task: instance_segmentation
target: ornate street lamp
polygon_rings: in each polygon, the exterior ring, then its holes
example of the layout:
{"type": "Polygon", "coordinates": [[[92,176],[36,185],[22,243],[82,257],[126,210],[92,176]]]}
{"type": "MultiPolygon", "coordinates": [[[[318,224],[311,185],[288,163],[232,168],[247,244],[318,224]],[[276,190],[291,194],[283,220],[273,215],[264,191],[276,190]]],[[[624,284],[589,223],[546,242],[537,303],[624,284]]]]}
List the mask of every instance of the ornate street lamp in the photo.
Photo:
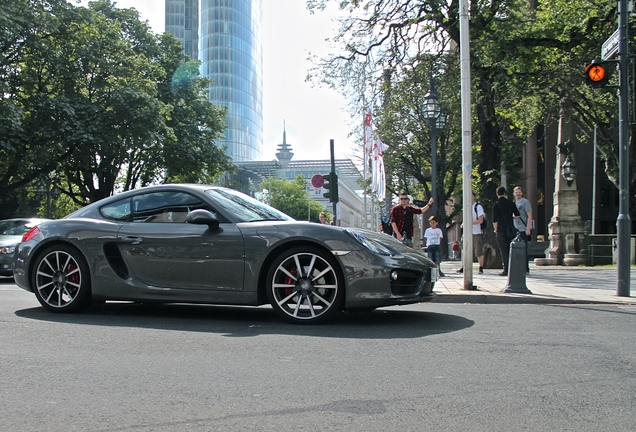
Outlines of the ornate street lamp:
{"type": "Polygon", "coordinates": [[[577,170],[576,164],[574,160],[572,144],[569,142],[565,142],[560,145],[565,154],[565,160],[561,167],[561,175],[570,187],[576,178],[577,170]]]}
{"type": "Polygon", "coordinates": [[[436,214],[437,204],[437,144],[438,133],[442,131],[446,124],[446,116],[442,112],[432,76],[430,79],[430,89],[424,98],[423,111],[423,117],[427,122],[431,132],[431,180],[432,196],[434,201],[432,206],[433,214],[436,214]]]}
{"type": "Polygon", "coordinates": [[[46,197],[46,218],[51,218],[51,198],[56,200],[61,196],[61,192],[58,186],[47,176],[43,176],[38,180],[37,189],[36,189],[38,197],[41,199],[46,197]]]}
{"type": "Polygon", "coordinates": [[[432,77],[430,79],[430,88],[424,97],[423,114],[424,118],[430,121],[432,119],[437,119],[441,112],[441,108],[438,97],[437,92],[434,86],[434,81],[432,77]]]}

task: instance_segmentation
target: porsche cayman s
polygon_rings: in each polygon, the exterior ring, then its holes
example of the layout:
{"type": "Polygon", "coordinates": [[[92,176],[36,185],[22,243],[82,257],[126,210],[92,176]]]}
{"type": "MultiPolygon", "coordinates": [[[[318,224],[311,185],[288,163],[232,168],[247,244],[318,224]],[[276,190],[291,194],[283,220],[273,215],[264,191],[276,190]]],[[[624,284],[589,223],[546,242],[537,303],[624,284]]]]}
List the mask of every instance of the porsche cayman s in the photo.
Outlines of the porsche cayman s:
{"type": "Polygon", "coordinates": [[[434,296],[433,287],[438,275],[435,265],[421,253],[408,248],[387,235],[370,231],[299,221],[251,197],[231,189],[204,185],[168,184],[124,192],[91,204],[61,219],[40,223],[25,234],[14,255],[14,277],[17,285],[33,293],[44,308],[54,312],[81,312],[94,302],[117,301],[216,304],[257,306],[269,303],[276,313],[286,320],[297,323],[321,323],[342,310],[371,310],[378,307],[410,304],[429,300],[434,296]]]}

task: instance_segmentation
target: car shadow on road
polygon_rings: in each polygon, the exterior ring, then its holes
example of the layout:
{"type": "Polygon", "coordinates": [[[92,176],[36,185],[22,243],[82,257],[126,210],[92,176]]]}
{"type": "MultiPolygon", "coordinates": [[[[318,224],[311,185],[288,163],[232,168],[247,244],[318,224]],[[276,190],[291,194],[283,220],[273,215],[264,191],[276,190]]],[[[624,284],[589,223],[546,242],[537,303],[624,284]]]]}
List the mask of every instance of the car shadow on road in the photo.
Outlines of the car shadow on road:
{"type": "MultiPolygon", "coordinates": [[[[35,320],[76,325],[146,328],[177,331],[203,332],[223,335],[227,337],[249,337],[270,334],[285,334],[297,336],[367,339],[384,339],[417,338],[463,330],[474,325],[474,321],[456,315],[394,307],[362,313],[353,313],[343,312],[336,315],[328,323],[319,325],[298,325],[285,322],[268,306],[256,307],[240,307],[208,305],[162,304],[145,304],[113,302],[97,304],[80,314],[59,314],[50,312],[40,307],[18,310],[15,314],[20,317],[35,320]]],[[[423,309],[429,306],[421,305],[423,309]]]]}

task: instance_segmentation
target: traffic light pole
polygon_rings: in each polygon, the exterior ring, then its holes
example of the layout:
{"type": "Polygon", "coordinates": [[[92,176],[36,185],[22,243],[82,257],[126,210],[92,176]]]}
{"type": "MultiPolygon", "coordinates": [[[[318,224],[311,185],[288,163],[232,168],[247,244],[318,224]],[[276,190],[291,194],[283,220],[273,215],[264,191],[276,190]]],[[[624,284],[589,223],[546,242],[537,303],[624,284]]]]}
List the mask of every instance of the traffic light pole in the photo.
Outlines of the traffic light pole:
{"type": "Polygon", "coordinates": [[[617,221],[617,296],[630,297],[631,228],[631,221],[629,213],[629,84],[628,18],[628,0],[619,0],[619,48],[618,52],[619,60],[619,213],[617,221]]]}
{"type": "MultiPolygon", "coordinates": [[[[331,169],[331,173],[332,179],[335,175],[336,177],[335,170],[334,146],[334,140],[330,138],[330,147],[331,169]]],[[[335,199],[332,203],[332,208],[334,225],[339,225],[337,215],[337,203],[335,199]]],[[[335,187],[338,188],[337,181],[336,181],[335,187]]],[[[338,193],[336,190],[336,197],[338,193]]]]}

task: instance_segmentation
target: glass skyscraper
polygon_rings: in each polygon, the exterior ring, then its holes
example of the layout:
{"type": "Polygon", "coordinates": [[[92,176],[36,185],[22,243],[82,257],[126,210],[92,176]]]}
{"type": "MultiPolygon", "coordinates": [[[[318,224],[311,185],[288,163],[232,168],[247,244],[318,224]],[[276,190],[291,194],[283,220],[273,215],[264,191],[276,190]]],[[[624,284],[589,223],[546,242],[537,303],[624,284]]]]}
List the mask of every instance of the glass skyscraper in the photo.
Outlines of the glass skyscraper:
{"type": "MultiPolygon", "coordinates": [[[[262,45],[262,0],[166,0],[166,29],[178,38],[181,33],[173,32],[168,22],[181,22],[180,18],[172,18],[173,10],[182,11],[184,27],[182,33],[187,34],[185,12],[196,9],[200,11],[198,49],[198,58],[201,62],[201,73],[213,81],[209,88],[209,98],[212,103],[227,106],[227,127],[224,139],[216,144],[227,146],[227,152],[234,162],[262,160],[263,151],[263,113],[262,104],[263,82],[262,45]]],[[[188,46],[187,37],[183,38],[184,48],[188,46]]],[[[195,32],[190,32],[191,37],[195,38],[195,32]]],[[[181,31],[177,24],[175,31],[181,31]]]]}
{"type": "Polygon", "coordinates": [[[184,52],[192,58],[198,60],[199,26],[199,15],[198,0],[165,0],[165,31],[170,33],[178,39],[179,39],[184,47],[184,52]]]}

